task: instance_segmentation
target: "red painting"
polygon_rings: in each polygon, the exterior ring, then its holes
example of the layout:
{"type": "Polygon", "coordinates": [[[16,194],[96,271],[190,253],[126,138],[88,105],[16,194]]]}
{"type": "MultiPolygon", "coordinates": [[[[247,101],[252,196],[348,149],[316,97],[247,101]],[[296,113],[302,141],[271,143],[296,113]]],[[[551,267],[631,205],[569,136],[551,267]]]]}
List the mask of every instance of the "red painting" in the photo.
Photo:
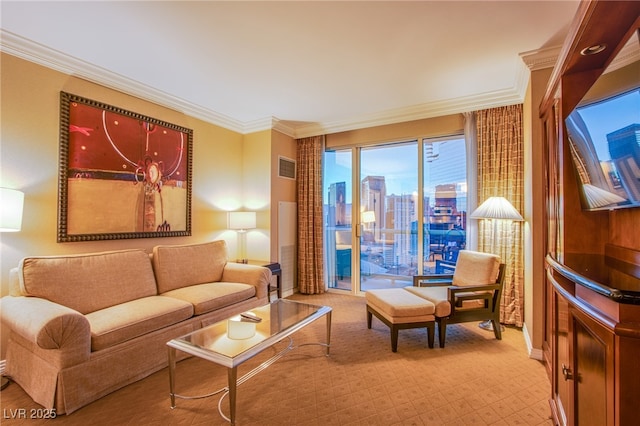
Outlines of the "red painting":
{"type": "Polygon", "coordinates": [[[192,130],[183,128],[132,112],[62,92],[61,97],[60,199],[59,212],[58,241],[84,241],[105,239],[158,237],[190,235],[191,163],[192,130]]]}

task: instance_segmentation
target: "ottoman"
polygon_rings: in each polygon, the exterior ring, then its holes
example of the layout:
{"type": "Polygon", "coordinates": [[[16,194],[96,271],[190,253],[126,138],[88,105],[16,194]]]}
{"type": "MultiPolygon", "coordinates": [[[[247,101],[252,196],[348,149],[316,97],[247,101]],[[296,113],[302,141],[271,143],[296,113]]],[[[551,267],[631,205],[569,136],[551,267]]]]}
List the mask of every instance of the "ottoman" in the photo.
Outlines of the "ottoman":
{"type": "Polygon", "coordinates": [[[370,330],[371,328],[373,314],[391,329],[391,344],[392,352],[397,352],[398,331],[401,329],[418,328],[427,327],[428,344],[429,348],[433,348],[434,344],[435,318],[435,306],[432,302],[411,293],[403,289],[400,288],[396,289],[388,289],[368,290],[365,295],[367,303],[367,325],[370,330]]]}

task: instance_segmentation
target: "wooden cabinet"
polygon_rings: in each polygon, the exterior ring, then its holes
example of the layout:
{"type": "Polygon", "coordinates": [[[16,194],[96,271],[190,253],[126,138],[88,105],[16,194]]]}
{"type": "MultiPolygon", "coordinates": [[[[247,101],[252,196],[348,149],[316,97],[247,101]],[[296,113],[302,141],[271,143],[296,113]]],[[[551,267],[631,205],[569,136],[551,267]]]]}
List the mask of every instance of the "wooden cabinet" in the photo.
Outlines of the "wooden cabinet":
{"type": "MultiPolygon", "coordinates": [[[[592,271],[584,269],[584,265],[594,265],[595,269],[603,268],[598,255],[573,255],[566,261],[571,267],[559,263],[548,256],[547,278],[551,288],[552,295],[550,309],[552,321],[552,340],[551,344],[552,376],[551,408],[556,423],[562,425],[637,425],[637,404],[635,395],[640,395],[640,367],[638,363],[640,352],[640,293],[623,291],[627,296],[636,299],[635,303],[619,303],[617,290],[594,281],[592,271]]],[[[596,277],[603,271],[596,271],[596,277]]]]}
{"type": "Polygon", "coordinates": [[[640,208],[616,210],[586,211],[581,208],[579,187],[564,123],[568,116],[631,37],[640,37],[640,2],[626,1],[582,1],[580,5],[540,107],[543,142],[546,152],[545,163],[547,204],[545,238],[547,251],[544,299],[543,355],[551,383],[550,403],[555,423],[561,425],[638,425],[637,400],[640,393],[640,356],[640,208]],[[599,43],[607,45],[605,52],[590,56],[581,55],[581,50],[599,43]]]}

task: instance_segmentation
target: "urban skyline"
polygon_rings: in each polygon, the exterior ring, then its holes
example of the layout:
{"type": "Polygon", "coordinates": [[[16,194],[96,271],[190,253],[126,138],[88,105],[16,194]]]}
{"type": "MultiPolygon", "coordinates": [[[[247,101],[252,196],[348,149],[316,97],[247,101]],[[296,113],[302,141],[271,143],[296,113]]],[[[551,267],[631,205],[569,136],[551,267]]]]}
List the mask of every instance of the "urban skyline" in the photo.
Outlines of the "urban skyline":
{"type": "MultiPolygon", "coordinates": [[[[406,143],[361,149],[361,182],[368,176],[385,176],[386,194],[391,195],[412,195],[417,196],[418,178],[418,145],[416,141],[406,143]]],[[[450,184],[456,184],[458,193],[464,192],[466,197],[466,157],[464,135],[460,135],[456,138],[430,142],[425,145],[425,167],[425,176],[424,191],[426,196],[435,197],[435,185],[450,184]]],[[[339,182],[346,182],[345,202],[352,204],[352,149],[325,152],[324,204],[328,203],[328,190],[330,185],[339,182]]]]}

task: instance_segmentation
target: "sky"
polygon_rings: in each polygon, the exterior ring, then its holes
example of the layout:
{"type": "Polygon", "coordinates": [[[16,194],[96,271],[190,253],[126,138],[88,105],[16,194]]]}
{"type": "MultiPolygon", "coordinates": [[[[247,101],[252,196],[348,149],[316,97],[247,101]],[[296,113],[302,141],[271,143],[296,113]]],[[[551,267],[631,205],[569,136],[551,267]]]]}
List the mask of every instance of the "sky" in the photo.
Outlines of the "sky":
{"type": "Polygon", "coordinates": [[[606,161],[611,159],[608,151],[607,134],[635,123],[640,123],[640,88],[622,95],[577,109],[586,124],[599,157],[600,161],[606,161]]]}
{"type": "MultiPolygon", "coordinates": [[[[395,145],[389,145],[381,147],[363,148],[361,152],[362,163],[361,170],[361,177],[372,176],[385,176],[386,191],[387,195],[394,195],[411,194],[417,191],[419,145],[415,141],[410,143],[395,145]]],[[[435,184],[452,183],[466,183],[466,166],[464,140],[461,136],[459,139],[437,142],[433,143],[433,156],[437,155],[436,159],[425,163],[425,173],[427,181],[425,189],[427,195],[435,190],[435,184]]],[[[326,204],[329,184],[339,182],[347,182],[346,203],[352,203],[351,182],[351,149],[325,154],[325,169],[324,198],[326,204]]]]}

